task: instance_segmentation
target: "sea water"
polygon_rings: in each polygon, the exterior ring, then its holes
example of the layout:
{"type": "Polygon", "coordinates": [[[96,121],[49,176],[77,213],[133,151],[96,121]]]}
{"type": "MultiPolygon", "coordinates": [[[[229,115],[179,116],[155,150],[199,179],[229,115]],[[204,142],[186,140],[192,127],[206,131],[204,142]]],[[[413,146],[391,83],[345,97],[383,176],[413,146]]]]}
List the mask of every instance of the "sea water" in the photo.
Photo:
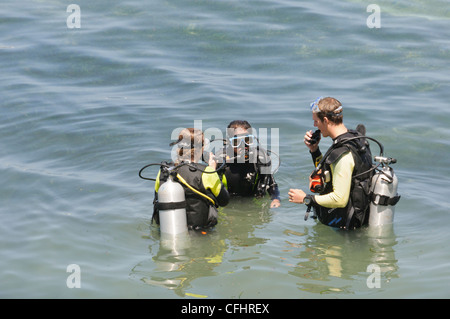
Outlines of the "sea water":
{"type": "MultiPolygon", "coordinates": [[[[448,1],[378,1],[371,8],[368,1],[219,0],[117,1],[3,0],[0,9],[0,94],[1,98],[0,137],[1,203],[0,298],[450,298],[449,210],[450,82],[450,14],[448,1]],[[154,183],[138,178],[138,171],[145,165],[171,159],[172,131],[201,121],[203,129],[215,128],[224,132],[228,122],[245,118],[258,130],[278,131],[277,146],[281,164],[275,176],[281,192],[281,208],[269,208],[270,199],[237,198],[219,212],[219,224],[208,234],[194,233],[185,241],[164,246],[157,228],[151,224],[154,183]],[[393,227],[339,232],[312,219],[304,220],[305,206],[289,203],[287,193],[290,188],[308,189],[308,177],[314,165],[302,140],[306,131],[314,128],[308,105],[319,96],[333,96],[344,105],[344,121],[349,129],[365,123],[367,134],[383,143],[385,155],[398,159],[393,166],[399,180],[400,202],[396,205],[393,227]]],[[[320,142],[323,151],[332,144],[325,138],[320,142]]],[[[156,177],[157,166],[146,171],[146,175],[156,177]]],[[[379,152],[373,143],[372,153],[379,152]]]]}

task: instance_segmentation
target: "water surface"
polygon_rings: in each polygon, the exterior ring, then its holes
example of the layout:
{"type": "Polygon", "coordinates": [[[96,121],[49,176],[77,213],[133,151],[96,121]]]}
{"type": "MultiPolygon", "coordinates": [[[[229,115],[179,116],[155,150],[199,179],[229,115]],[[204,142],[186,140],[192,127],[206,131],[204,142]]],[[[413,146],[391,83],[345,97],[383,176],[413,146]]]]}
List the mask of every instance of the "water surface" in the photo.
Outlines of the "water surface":
{"type": "MultiPolygon", "coordinates": [[[[448,157],[450,136],[449,81],[449,13],[447,1],[378,1],[381,11],[381,29],[366,27],[368,3],[361,1],[185,1],[80,1],[81,29],[67,28],[67,3],[59,0],[4,1],[0,16],[0,86],[2,114],[0,122],[1,218],[0,242],[1,298],[449,298],[447,283],[450,276],[448,193],[450,187],[448,157]],[[137,172],[146,164],[170,159],[171,132],[176,128],[193,126],[195,120],[201,120],[204,128],[224,128],[233,119],[247,119],[256,128],[279,129],[280,168],[275,177],[282,193],[282,207],[268,209],[269,200],[239,199],[221,210],[219,225],[208,235],[192,234],[187,245],[175,251],[163,246],[157,229],[151,226],[153,183],[139,179],[137,172]],[[394,167],[399,179],[402,198],[396,208],[394,227],[378,231],[363,229],[345,234],[310,220],[303,221],[305,207],[288,203],[287,192],[292,187],[306,189],[312,162],[302,140],[305,131],[313,127],[308,104],[319,96],[334,96],[344,104],[346,125],[351,128],[364,122],[369,135],[383,142],[386,155],[398,158],[394,167]],[[81,288],[67,288],[69,264],[79,264],[81,271],[81,288]],[[380,288],[368,288],[368,265],[377,264],[382,271],[380,288]]],[[[323,151],[331,144],[326,138],[322,143],[323,151]]]]}

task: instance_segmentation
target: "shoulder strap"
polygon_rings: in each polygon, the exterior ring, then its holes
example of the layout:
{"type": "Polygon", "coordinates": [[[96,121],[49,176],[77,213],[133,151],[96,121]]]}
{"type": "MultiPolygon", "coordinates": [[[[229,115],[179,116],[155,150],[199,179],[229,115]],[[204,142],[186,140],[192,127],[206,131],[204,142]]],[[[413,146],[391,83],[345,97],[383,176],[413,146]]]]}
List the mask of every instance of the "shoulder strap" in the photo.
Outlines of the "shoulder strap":
{"type": "Polygon", "coordinates": [[[188,184],[186,180],[179,174],[176,175],[176,176],[179,182],[180,182],[191,190],[195,193],[199,195],[209,201],[214,205],[216,205],[215,201],[211,198],[205,194],[201,192],[192,186],[188,184]]]}
{"type": "Polygon", "coordinates": [[[195,180],[199,179],[200,184],[201,182],[201,177],[203,173],[207,166],[203,164],[199,163],[190,163],[181,167],[179,171],[177,171],[176,177],[179,182],[191,190],[191,191],[205,199],[213,205],[216,205],[216,201],[212,197],[205,194],[204,190],[200,186],[200,190],[193,186],[191,183],[195,180]],[[180,172],[185,172],[184,176],[187,178],[181,176],[180,172]],[[197,174],[197,176],[192,176],[192,174],[197,174]]]}
{"type": "Polygon", "coordinates": [[[365,137],[358,132],[354,130],[348,130],[348,132],[338,137],[327,151],[317,166],[318,167],[322,165],[325,161],[328,164],[334,163],[344,152],[349,151],[353,151],[351,152],[357,154],[359,153],[358,149],[362,147],[364,143],[365,137]]]}

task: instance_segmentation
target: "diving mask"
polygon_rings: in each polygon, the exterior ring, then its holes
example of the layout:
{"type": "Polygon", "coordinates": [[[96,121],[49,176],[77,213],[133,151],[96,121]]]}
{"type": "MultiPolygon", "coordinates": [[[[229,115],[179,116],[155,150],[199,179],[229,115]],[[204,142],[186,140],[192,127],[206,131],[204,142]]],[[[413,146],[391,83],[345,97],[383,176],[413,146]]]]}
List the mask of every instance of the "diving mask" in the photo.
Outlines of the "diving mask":
{"type": "Polygon", "coordinates": [[[248,134],[245,134],[241,135],[236,135],[228,139],[231,145],[233,148],[237,148],[241,146],[243,142],[246,146],[252,146],[255,142],[256,138],[254,135],[248,134]]]}
{"type": "Polygon", "coordinates": [[[319,105],[318,105],[321,99],[323,99],[322,95],[321,97],[318,97],[315,101],[311,103],[310,108],[313,113],[318,113],[322,111],[319,109],[319,105]]]}

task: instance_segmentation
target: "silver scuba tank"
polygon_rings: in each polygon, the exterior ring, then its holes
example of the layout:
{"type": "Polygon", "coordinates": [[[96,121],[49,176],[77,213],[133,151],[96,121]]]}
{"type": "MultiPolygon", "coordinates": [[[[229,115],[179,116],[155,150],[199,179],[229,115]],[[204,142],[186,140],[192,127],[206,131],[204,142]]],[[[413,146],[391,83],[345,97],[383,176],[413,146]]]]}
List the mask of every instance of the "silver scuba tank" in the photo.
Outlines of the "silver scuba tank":
{"type": "Polygon", "coordinates": [[[158,197],[159,217],[161,233],[175,235],[183,233],[188,231],[187,226],[187,221],[185,203],[185,193],[183,187],[177,182],[174,181],[170,175],[166,182],[161,185],[158,191],[158,197]]]}
{"type": "MultiPolygon", "coordinates": [[[[388,166],[385,166],[372,177],[371,190],[372,197],[370,205],[369,226],[376,226],[392,224],[394,217],[395,205],[398,201],[400,197],[397,193],[398,183],[398,179],[392,168],[388,166]]],[[[375,160],[381,161],[376,156],[375,160]]]]}

